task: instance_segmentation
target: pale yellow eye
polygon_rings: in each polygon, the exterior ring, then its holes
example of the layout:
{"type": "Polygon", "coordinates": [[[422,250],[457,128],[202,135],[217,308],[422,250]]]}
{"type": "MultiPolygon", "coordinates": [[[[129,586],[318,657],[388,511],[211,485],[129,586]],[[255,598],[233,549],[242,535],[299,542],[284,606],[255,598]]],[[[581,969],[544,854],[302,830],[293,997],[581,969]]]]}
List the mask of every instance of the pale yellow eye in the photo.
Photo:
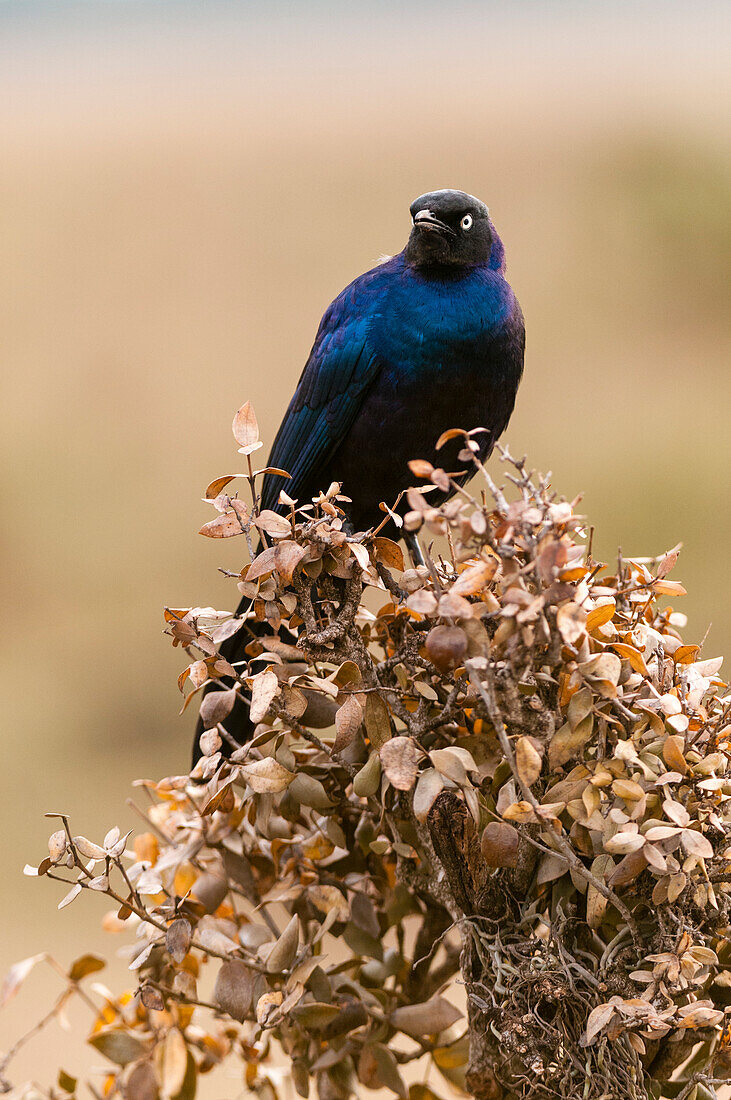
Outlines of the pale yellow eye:
{"type": "Polygon", "coordinates": [[[467,214],[462,217],[460,222],[460,226],[463,231],[466,231],[470,229],[473,223],[473,219],[471,215],[467,214]]]}

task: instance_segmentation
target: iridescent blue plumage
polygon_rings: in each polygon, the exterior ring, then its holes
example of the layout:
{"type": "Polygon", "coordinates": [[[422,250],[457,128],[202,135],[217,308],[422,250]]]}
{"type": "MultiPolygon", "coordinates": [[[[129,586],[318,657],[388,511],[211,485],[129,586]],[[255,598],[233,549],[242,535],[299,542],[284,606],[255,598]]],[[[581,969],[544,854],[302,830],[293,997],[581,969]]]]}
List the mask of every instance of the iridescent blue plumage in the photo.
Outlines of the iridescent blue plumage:
{"type": "Polygon", "coordinates": [[[280,487],[302,503],[337,479],[353,501],[349,516],[356,529],[363,529],[383,518],[377,506],[382,499],[391,504],[409,479],[407,460],[424,456],[457,470],[457,443],[437,458],[433,446],[443,430],[452,427],[489,429],[480,439],[485,456],[508,423],[522,369],[524,336],[521,310],[504,274],[504,250],[489,220],[490,245],[481,261],[464,264],[415,263],[406,250],[355,280],[337,297],[325,313],[308,360],[272,448],[269,464],[289,471],[291,481],[268,476],[263,489],[264,507],[276,507],[280,487]]]}

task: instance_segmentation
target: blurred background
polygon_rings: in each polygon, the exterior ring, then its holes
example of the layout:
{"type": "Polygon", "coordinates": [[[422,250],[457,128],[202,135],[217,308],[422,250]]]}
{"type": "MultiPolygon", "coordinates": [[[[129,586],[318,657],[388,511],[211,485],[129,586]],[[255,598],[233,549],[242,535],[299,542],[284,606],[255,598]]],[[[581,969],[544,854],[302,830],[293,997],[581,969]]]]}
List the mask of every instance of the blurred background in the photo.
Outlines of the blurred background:
{"type": "MultiPolygon", "coordinates": [[[[52,828],[43,811],[70,810],[76,831],[98,838],[113,824],[131,828],[130,781],[187,769],[194,715],[178,716],[177,673],[185,662],[162,635],[162,605],[234,607],[237,595],[216,569],[240,567],[240,545],[201,539],[195,532],[212,514],[199,499],[211,478],[239,467],[229,423],[237,406],[250,399],[269,442],[296,382],[324,308],[348,281],[406,242],[411,199],[436,187],[460,187],[486,200],[507,248],[509,277],[524,307],[528,336],[526,373],[506,442],[553,478],[566,497],[582,492],[600,557],[660,554],[681,539],[685,547],[673,576],[686,584],[687,641],[705,641],[704,657],[731,651],[728,557],[730,513],[728,262],[731,239],[729,9],[722,3],[548,1],[344,3],[6,0],[0,6],[0,344],[2,348],[3,730],[1,966],[49,947],[64,964],[88,948],[113,953],[117,943],[98,931],[104,901],[86,897],[57,915],[60,887],[21,876],[23,862],[39,863],[52,828]]],[[[19,1057],[12,1079],[52,1080],[59,1065],[72,1072],[101,1062],[55,1027],[19,1057]]],[[[2,1048],[49,1005],[58,982],[38,969],[0,1021],[2,1048]]],[[[231,1078],[223,1092],[238,1096],[241,1085],[231,1078]]]]}

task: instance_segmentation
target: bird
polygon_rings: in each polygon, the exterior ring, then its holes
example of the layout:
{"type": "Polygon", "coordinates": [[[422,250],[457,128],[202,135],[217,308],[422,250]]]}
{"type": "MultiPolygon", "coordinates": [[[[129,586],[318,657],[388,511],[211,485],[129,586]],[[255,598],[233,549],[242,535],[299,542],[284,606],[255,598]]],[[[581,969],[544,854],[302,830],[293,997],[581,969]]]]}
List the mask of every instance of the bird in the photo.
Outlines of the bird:
{"type": "MultiPolygon", "coordinates": [[[[437,453],[435,443],[447,428],[485,429],[474,437],[484,462],[510,420],[523,370],[526,331],[520,305],[505,275],[505,250],[484,202],[461,190],[444,189],[421,194],[410,206],[411,231],[404,249],[353,280],[333,301],[323,315],[308,358],[272,446],[267,466],[288,472],[289,478],[268,472],[263,481],[260,506],[277,511],[281,489],[303,505],[334,482],[342,483],[347,521],[352,531],[367,531],[384,519],[381,502],[393,503],[410,483],[409,460],[424,459],[453,472],[469,470],[471,463],[458,457],[463,444],[455,437],[437,453]]],[[[223,725],[239,744],[251,734],[247,707],[239,703],[223,725]]],[[[223,656],[236,661],[249,639],[238,633],[222,645],[223,656]]],[[[198,741],[203,728],[199,720],[195,741],[194,762],[201,756],[198,741]]]]}

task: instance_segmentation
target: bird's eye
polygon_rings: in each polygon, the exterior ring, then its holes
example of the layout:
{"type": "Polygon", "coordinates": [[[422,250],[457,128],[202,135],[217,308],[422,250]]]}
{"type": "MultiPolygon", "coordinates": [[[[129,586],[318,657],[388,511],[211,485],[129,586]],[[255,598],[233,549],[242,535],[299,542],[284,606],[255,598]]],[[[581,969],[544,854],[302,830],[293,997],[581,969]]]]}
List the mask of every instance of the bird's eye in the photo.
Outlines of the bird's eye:
{"type": "Polygon", "coordinates": [[[462,218],[460,222],[460,226],[463,231],[466,231],[470,229],[473,223],[473,217],[469,214],[465,214],[462,218]]]}

